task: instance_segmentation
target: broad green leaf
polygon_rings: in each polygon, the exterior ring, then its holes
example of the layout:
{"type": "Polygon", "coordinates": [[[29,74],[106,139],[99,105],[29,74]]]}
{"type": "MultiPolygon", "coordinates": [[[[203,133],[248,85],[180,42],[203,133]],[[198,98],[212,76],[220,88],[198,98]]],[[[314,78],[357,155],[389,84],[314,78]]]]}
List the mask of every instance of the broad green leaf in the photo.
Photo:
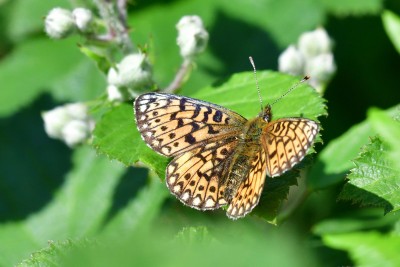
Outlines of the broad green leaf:
{"type": "MultiPolygon", "coordinates": [[[[189,96],[220,105],[230,109],[249,119],[256,117],[261,110],[253,73],[251,72],[244,72],[242,73],[234,74],[227,82],[219,86],[210,86],[199,91],[189,96]]],[[[327,115],[324,101],[313,88],[304,83],[299,86],[272,106],[273,119],[288,117],[302,117],[317,120],[318,116],[327,115]]],[[[261,71],[257,73],[258,75],[258,81],[261,88],[261,94],[264,106],[278,99],[300,80],[291,76],[269,71],[261,71]]]]}
{"type": "Polygon", "coordinates": [[[388,10],[385,10],[382,14],[382,19],[384,28],[391,41],[398,52],[400,53],[400,17],[394,13],[388,10]]]}
{"type": "Polygon", "coordinates": [[[100,228],[107,215],[107,212],[111,205],[113,192],[116,185],[125,169],[122,165],[110,163],[108,159],[95,155],[95,152],[85,147],[75,150],[73,161],[73,168],[67,176],[66,184],[57,195],[54,201],[49,204],[46,208],[22,222],[0,225],[0,255],[5,255],[0,258],[0,266],[12,266],[19,262],[33,251],[40,249],[45,246],[49,240],[64,240],[68,238],[88,237],[95,234],[100,228]]]}
{"type": "Polygon", "coordinates": [[[323,236],[323,240],[325,244],[332,248],[343,250],[349,253],[356,266],[400,266],[400,257],[397,249],[400,247],[400,236],[380,233],[370,231],[372,232],[356,232],[344,234],[328,235],[323,236]]]}
{"type": "Polygon", "coordinates": [[[361,15],[374,15],[378,14],[381,10],[383,5],[383,0],[354,0],[350,1],[344,0],[320,0],[321,3],[328,12],[338,16],[361,15]]]}
{"type": "Polygon", "coordinates": [[[181,230],[175,237],[175,242],[179,242],[185,244],[189,246],[201,244],[209,244],[213,242],[216,242],[216,240],[209,232],[207,228],[203,226],[198,226],[200,227],[186,227],[181,230]]]}
{"type": "Polygon", "coordinates": [[[369,144],[364,146],[359,156],[354,161],[356,166],[347,177],[349,180],[345,185],[339,197],[341,200],[348,200],[361,205],[362,206],[374,206],[383,207],[386,212],[395,211],[400,208],[400,196],[398,193],[400,189],[400,171],[398,168],[394,168],[392,161],[388,160],[388,146],[378,138],[373,138],[369,144]]]}
{"type": "MultiPolygon", "coordinates": [[[[377,132],[372,128],[369,121],[365,121],[353,126],[346,133],[331,141],[317,156],[316,161],[309,173],[307,179],[307,186],[311,191],[325,188],[344,181],[345,175],[350,169],[354,167],[354,163],[352,161],[358,154],[363,145],[368,142],[370,136],[376,135],[377,132]]],[[[385,112],[388,114],[394,115],[399,106],[392,107],[385,112]]]]}
{"type": "Polygon", "coordinates": [[[157,229],[150,233],[138,234],[129,239],[123,239],[117,242],[103,243],[97,246],[82,247],[65,253],[61,259],[55,261],[55,266],[179,266],[189,266],[193,267],[212,266],[273,266],[277,263],[281,266],[317,266],[315,258],[305,247],[297,245],[302,242],[292,233],[285,232],[279,236],[273,231],[260,231],[250,228],[254,225],[245,224],[241,229],[234,227],[228,230],[223,226],[208,231],[211,233],[206,232],[204,227],[195,227],[185,228],[177,238],[163,229],[163,222],[159,222],[157,229]],[[242,256],[245,251],[246,256],[242,256]],[[212,231],[215,230],[215,236],[212,231]]]}
{"type": "MultiPolygon", "coordinates": [[[[388,146],[389,150],[389,155],[395,168],[400,170],[400,165],[399,161],[400,157],[400,122],[393,119],[389,115],[382,111],[377,109],[370,109],[368,113],[368,119],[374,129],[388,146]]],[[[397,113],[395,116],[399,117],[400,113],[400,109],[395,112],[397,113]]]]}
{"type": "Polygon", "coordinates": [[[337,216],[333,218],[326,219],[313,226],[312,232],[317,235],[323,236],[329,234],[337,234],[346,233],[369,230],[380,229],[386,229],[393,226],[400,218],[400,213],[398,212],[388,214],[383,217],[383,212],[381,208],[366,208],[352,211],[341,216],[337,216]]]}
{"type": "Polygon", "coordinates": [[[26,259],[15,266],[17,267],[57,267],[61,257],[75,249],[80,249],[85,247],[92,246],[93,248],[94,243],[86,239],[76,241],[71,239],[64,241],[49,241],[49,245],[45,248],[35,252],[31,254],[29,259],[26,259]]]}
{"type": "Polygon", "coordinates": [[[258,216],[264,219],[268,222],[272,224],[277,225],[281,223],[285,218],[283,218],[284,214],[279,214],[280,209],[283,203],[287,198],[289,191],[289,187],[297,184],[297,179],[299,176],[299,172],[297,167],[295,167],[295,170],[292,170],[279,177],[273,178],[267,176],[265,182],[264,189],[259,203],[251,214],[258,216]]]}
{"type": "Polygon", "coordinates": [[[152,168],[157,173],[160,178],[164,178],[165,168],[168,161],[165,157],[159,155],[151,150],[144,142],[141,138],[135,124],[133,109],[133,106],[128,104],[122,104],[113,108],[104,114],[100,121],[97,122],[93,135],[93,145],[97,150],[99,152],[106,155],[111,159],[115,159],[127,165],[131,165],[139,161],[144,163],[152,168]]]}
{"type": "MultiPolygon", "coordinates": [[[[53,86],[59,90],[64,90],[64,93],[58,93],[58,95],[63,95],[62,100],[85,100],[85,96],[94,97],[99,91],[99,79],[104,85],[104,78],[100,78],[99,74],[94,74],[87,65],[88,61],[76,48],[76,40],[70,39],[59,42],[47,39],[37,39],[37,40],[26,42],[19,46],[0,63],[0,79],[2,82],[2,90],[0,90],[0,116],[6,116],[11,114],[33,101],[39,94],[50,91],[53,86]],[[75,97],[78,93],[80,97],[75,97]]],[[[95,69],[94,63],[91,67],[95,69]]]]}
{"type": "Polygon", "coordinates": [[[159,179],[153,178],[149,184],[139,192],[139,194],[118,214],[110,221],[107,224],[102,231],[100,235],[103,238],[110,238],[115,240],[119,240],[132,237],[137,234],[149,230],[156,216],[159,212],[165,199],[169,194],[164,183],[160,182],[159,179]],[[121,237],[121,233],[125,235],[121,237]]]}

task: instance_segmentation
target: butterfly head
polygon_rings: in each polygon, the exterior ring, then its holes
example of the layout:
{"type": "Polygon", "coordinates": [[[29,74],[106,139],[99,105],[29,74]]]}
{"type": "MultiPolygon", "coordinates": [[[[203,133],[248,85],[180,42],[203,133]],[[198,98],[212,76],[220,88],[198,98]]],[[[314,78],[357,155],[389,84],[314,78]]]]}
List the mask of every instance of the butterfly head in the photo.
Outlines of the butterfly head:
{"type": "Polygon", "coordinates": [[[272,115],[271,106],[268,104],[261,112],[259,115],[259,117],[261,117],[264,121],[268,123],[269,122],[272,120],[272,115]]]}

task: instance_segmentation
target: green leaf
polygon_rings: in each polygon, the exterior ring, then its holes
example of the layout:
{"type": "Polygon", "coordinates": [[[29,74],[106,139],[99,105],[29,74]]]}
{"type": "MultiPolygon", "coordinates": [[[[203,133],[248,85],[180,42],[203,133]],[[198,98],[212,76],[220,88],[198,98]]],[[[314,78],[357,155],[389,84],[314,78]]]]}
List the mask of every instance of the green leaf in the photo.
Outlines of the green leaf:
{"type": "Polygon", "coordinates": [[[348,177],[349,181],[345,186],[340,195],[340,199],[350,200],[364,206],[367,205],[384,207],[385,212],[394,211],[400,209],[400,195],[397,193],[400,188],[400,167],[398,162],[400,147],[399,137],[400,135],[400,123],[394,120],[384,112],[377,109],[370,109],[368,113],[368,120],[380,137],[372,139],[371,143],[365,146],[359,157],[355,160],[356,168],[352,169],[351,173],[348,177]]]}
{"type": "Polygon", "coordinates": [[[189,266],[193,267],[212,266],[274,266],[278,261],[280,266],[317,266],[314,256],[303,246],[298,246],[299,239],[295,238],[296,243],[293,242],[293,233],[285,233],[278,236],[274,230],[263,227],[263,231],[254,231],[254,225],[244,224],[242,228],[235,226],[227,230],[226,224],[220,226],[215,229],[216,235],[211,234],[212,228],[208,231],[203,227],[194,227],[186,228],[176,237],[161,228],[163,222],[159,222],[154,232],[136,235],[132,238],[108,243],[104,242],[99,246],[91,246],[66,252],[62,258],[54,261],[56,266],[179,266],[189,266]],[[235,258],[229,255],[240,255],[235,258]],[[242,256],[245,250],[247,256],[242,256]]]}
{"type": "MultiPolygon", "coordinates": [[[[241,73],[235,74],[223,85],[212,87],[206,87],[190,96],[196,98],[220,105],[230,109],[249,119],[256,117],[260,110],[260,104],[257,92],[253,72],[245,72],[241,73]]],[[[272,106],[273,119],[288,117],[302,117],[312,119],[317,121],[318,116],[327,115],[325,103],[325,100],[318,95],[313,88],[305,83],[303,83],[272,106]]],[[[291,76],[271,71],[261,71],[257,73],[264,105],[278,99],[300,80],[291,76]]]]}
{"type": "MultiPolygon", "coordinates": [[[[389,156],[391,159],[395,169],[400,169],[400,165],[399,161],[400,157],[400,122],[393,119],[389,115],[382,111],[374,108],[369,110],[368,115],[368,119],[374,129],[384,141],[388,145],[389,151],[389,156]]],[[[400,109],[395,111],[398,113],[394,116],[400,116],[400,109]]]]}
{"type": "Polygon", "coordinates": [[[398,212],[391,213],[384,216],[382,216],[382,208],[364,208],[358,210],[352,211],[341,216],[337,216],[333,218],[326,219],[313,226],[312,231],[314,234],[322,236],[329,234],[335,234],[346,233],[369,230],[386,229],[389,227],[393,227],[394,224],[399,221],[400,217],[400,213],[398,212]]]}
{"type": "Polygon", "coordinates": [[[323,240],[326,245],[333,248],[347,251],[357,267],[358,266],[400,266],[400,257],[397,249],[400,247],[400,236],[396,235],[392,235],[375,232],[354,232],[345,234],[329,235],[324,236],[323,240]]]}
{"type": "Polygon", "coordinates": [[[141,232],[150,230],[153,221],[158,214],[166,198],[169,195],[164,183],[161,183],[158,179],[152,178],[150,184],[139,192],[139,193],[129,204],[106,225],[100,235],[103,238],[118,240],[130,238],[141,232]],[[124,232],[124,236],[120,235],[124,232]]]}
{"type": "Polygon", "coordinates": [[[105,219],[112,202],[113,191],[119,179],[125,170],[125,168],[119,164],[112,164],[106,158],[97,156],[93,151],[86,147],[75,150],[73,161],[74,167],[67,176],[66,183],[62,189],[57,195],[54,201],[49,204],[46,208],[21,223],[11,223],[0,226],[0,255],[7,255],[0,258],[0,266],[12,266],[19,262],[33,251],[40,249],[50,240],[64,240],[68,238],[88,237],[95,234],[100,228],[105,219]]]}
{"type": "Polygon", "coordinates": [[[267,176],[265,182],[264,189],[259,203],[251,214],[256,215],[264,219],[268,222],[272,224],[276,225],[280,224],[283,219],[279,213],[281,207],[283,203],[287,198],[289,191],[289,187],[297,184],[297,179],[299,176],[299,172],[298,167],[295,167],[295,170],[292,170],[277,178],[272,178],[267,176]]]}
{"type": "Polygon", "coordinates": [[[109,51],[106,49],[99,47],[98,47],[91,45],[80,45],[79,48],[82,53],[95,62],[97,66],[103,73],[107,74],[109,69],[112,65],[111,61],[109,58],[109,51]]]}
{"type": "MultiPolygon", "coordinates": [[[[368,141],[370,136],[376,135],[377,132],[372,128],[369,121],[365,121],[353,126],[346,132],[337,138],[331,141],[318,155],[315,163],[308,174],[307,181],[307,186],[310,191],[322,189],[344,181],[344,177],[349,170],[354,167],[354,163],[352,161],[358,154],[361,147],[368,141]]],[[[395,114],[399,107],[400,106],[396,106],[387,110],[386,113],[391,115],[395,114]]]]}
{"type": "Polygon", "coordinates": [[[382,14],[382,20],[384,27],[385,30],[391,41],[398,52],[400,53],[400,17],[394,13],[388,10],[385,10],[382,14]]]}
{"type": "Polygon", "coordinates": [[[127,165],[132,165],[137,162],[140,161],[144,163],[157,173],[160,178],[164,178],[165,169],[168,159],[157,154],[148,147],[141,138],[135,124],[133,109],[133,106],[126,104],[122,104],[113,108],[104,114],[102,118],[97,123],[93,135],[93,145],[97,150],[98,152],[106,155],[111,159],[115,159],[127,165]]]}
{"type": "Polygon", "coordinates": [[[388,153],[387,145],[386,145],[378,138],[373,138],[370,143],[363,148],[358,158],[354,160],[356,166],[347,177],[349,180],[338,197],[343,200],[347,200],[358,203],[362,206],[374,206],[383,207],[386,212],[395,211],[400,208],[400,196],[398,193],[400,189],[400,171],[398,168],[394,168],[392,162],[387,159],[388,153]]]}
{"type": "Polygon", "coordinates": [[[31,254],[29,259],[27,259],[16,265],[16,267],[55,267],[60,266],[57,264],[62,256],[68,253],[72,250],[89,246],[93,246],[93,243],[86,239],[82,240],[74,241],[73,240],[59,241],[54,242],[49,240],[49,246],[45,248],[35,252],[31,254]]]}
{"type": "Polygon", "coordinates": [[[216,241],[216,240],[209,232],[207,228],[203,226],[198,226],[200,227],[186,227],[181,230],[175,237],[174,241],[177,242],[190,246],[202,244],[206,244],[206,245],[216,241]]]}
{"type": "Polygon", "coordinates": [[[354,0],[350,1],[344,0],[320,0],[321,4],[326,8],[328,12],[338,16],[361,15],[374,15],[378,14],[381,10],[383,5],[383,0],[354,0]]]}
{"type": "MultiPolygon", "coordinates": [[[[39,39],[23,43],[19,46],[0,63],[0,79],[2,82],[2,90],[0,90],[0,116],[7,116],[13,113],[32,102],[39,94],[46,92],[53,88],[64,91],[62,100],[83,100],[87,97],[93,97],[106,86],[98,88],[100,82],[104,84],[105,79],[98,76],[100,72],[96,71],[97,75],[88,69],[88,59],[84,58],[75,46],[75,40],[72,38],[61,42],[57,42],[47,39],[39,39]],[[77,97],[72,93],[79,94],[77,97]]],[[[94,63],[89,68],[95,69],[94,63]]]]}

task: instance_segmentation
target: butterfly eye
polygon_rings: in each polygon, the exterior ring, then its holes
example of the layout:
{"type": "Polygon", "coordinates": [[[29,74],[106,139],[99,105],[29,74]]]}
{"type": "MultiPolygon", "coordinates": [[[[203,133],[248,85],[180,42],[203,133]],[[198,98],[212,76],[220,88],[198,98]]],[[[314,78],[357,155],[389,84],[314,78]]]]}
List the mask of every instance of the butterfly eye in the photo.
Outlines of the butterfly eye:
{"type": "Polygon", "coordinates": [[[270,122],[272,118],[271,106],[269,105],[268,104],[262,112],[262,115],[261,116],[265,122],[270,122]]]}
{"type": "Polygon", "coordinates": [[[263,120],[266,122],[270,122],[271,118],[270,119],[270,114],[268,114],[264,113],[263,116],[263,120]]]}

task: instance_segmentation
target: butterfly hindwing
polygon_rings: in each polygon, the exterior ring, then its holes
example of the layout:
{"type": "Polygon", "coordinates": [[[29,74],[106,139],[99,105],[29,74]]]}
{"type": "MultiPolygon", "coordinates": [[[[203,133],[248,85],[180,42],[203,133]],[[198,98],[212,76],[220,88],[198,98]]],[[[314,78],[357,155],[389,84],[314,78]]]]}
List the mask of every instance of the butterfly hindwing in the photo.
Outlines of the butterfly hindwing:
{"type": "Polygon", "coordinates": [[[166,180],[167,185],[171,192],[181,201],[187,205],[202,210],[215,209],[227,203],[223,196],[225,185],[220,183],[222,177],[227,175],[226,171],[230,163],[230,161],[238,143],[236,138],[232,137],[207,144],[206,146],[197,148],[174,158],[167,167],[166,180]]]}
{"type": "Polygon", "coordinates": [[[266,155],[263,147],[260,146],[260,150],[256,154],[252,161],[250,171],[246,175],[245,179],[240,185],[235,195],[231,201],[228,207],[227,212],[227,216],[232,219],[236,219],[242,217],[251,212],[253,208],[257,205],[261,196],[266,176],[267,165],[266,160],[266,155]]]}
{"type": "Polygon", "coordinates": [[[213,140],[240,134],[241,128],[247,120],[238,114],[220,106],[191,98],[168,94],[156,93],[148,93],[139,96],[135,101],[135,116],[138,128],[144,141],[153,149],[159,153],[166,156],[174,156],[191,150],[213,140]]]}
{"type": "Polygon", "coordinates": [[[269,123],[268,125],[264,130],[264,138],[262,141],[264,147],[265,147],[267,159],[267,172],[268,176],[273,177],[282,175],[285,172],[301,161],[305,156],[308,150],[312,144],[319,130],[319,125],[314,121],[301,118],[285,118],[269,123]]]}

